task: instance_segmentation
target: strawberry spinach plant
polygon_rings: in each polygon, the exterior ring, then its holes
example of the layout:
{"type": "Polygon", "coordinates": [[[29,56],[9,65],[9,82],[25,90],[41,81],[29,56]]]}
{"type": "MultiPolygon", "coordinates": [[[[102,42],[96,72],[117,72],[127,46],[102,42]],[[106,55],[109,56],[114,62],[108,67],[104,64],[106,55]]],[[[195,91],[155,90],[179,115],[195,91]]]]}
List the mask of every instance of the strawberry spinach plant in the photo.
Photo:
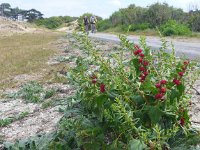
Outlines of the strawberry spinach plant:
{"type": "Polygon", "coordinates": [[[196,62],[183,58],[183,59],[175,57],[175,51],[172,44],[172,51],[168,54],[165,49],[169,48],[165,40],[161,38],[162,44],[159,50],[155,51],[151,50],[146,44],[144,37],[140,38],[139,46],[130,41],[124,36],[120,36],[120,46],[119,50],[114,50],[108,54],[101,50],[96,48],[93,43],[86,34],[74,34],[73,43],[86,54],[76,59],[76,67],[71,69],[68,75],[68,80],[77,87],[77,94],[66,100],[65,109],[59,109],[64,113],[64,117],[60,121],[58,127],[58,131],[55,133],[26,141],[20,141],[14,144],[6,143],[4,148],[11,149],[23,149],[76,150],[157,150],[168,150],[172,149],[179,150],[195,150],[195,144],[200,143],[200,136],[199,132],[191,127],[189,111],[191,106],[191,90],[196,79],[198,78],[199,70],[196,62]]]}
{"type": "Polygon", "coordinates": [[[88,121],[89,125],[86,125],[85,121],[79,123],[76,136],[79,140],[77,145],[85,149],[131,149],[135,150],[150,149],[170,149],[172,143],[178,138],[191,135],[191,125],[189,113],[191,96],[190,93],[192,85],[195,81],[197,72],[195,68],[196,63],[187,59],[183,59],[175,57],[175,51],[173,45],[170,53],[165,52],[168,47],[166,40],[161,37],[162,45],[158,51],[153,51],[147,46],[144,36],[140,40],[140,44],[138,45],[130,41],[124,36],[120,36],[121,46],[118,52],[105,56],[100,50],[96,50],[88,36],[84,34],[73,34],[81,46],[82,50],[89,56],[85,58],[78,57],[77,62],[77,66],[68,75],[73,84],[77,85],[79,93],[77,97],[84,112],[83,118],[88,121]]]}

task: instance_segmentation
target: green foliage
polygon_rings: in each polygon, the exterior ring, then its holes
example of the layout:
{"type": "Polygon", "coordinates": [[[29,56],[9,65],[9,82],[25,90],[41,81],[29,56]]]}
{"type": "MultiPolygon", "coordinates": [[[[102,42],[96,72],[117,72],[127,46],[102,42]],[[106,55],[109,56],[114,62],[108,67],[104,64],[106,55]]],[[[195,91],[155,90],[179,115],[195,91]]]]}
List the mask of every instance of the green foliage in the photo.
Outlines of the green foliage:
{"type": "Polygon", "coordinates": [[[192,29],[192,31],[200,32],[200,10],[198,10],[194,12],[190,12],[189,24],[191,29],[192,29]]]}
{"type": "MultiPolygon", "coordinates": [[[[76,117],[70,118],[73,124],[69,127],[64,125],[63,133],[62,137],[71,133],[72,139],[61,144],[59,141],[60,146],[69,145],[70,140],[73,144],[71,149],[75,148],[92,149],[121,149],[143,149],[147,148],[156,149],[163,149],[171,146],[171,141],[175,136],[179,139],[179,132],[183,136],[190,135],[189,107],[190,96],[185,90],[192,81],[184,80],[196,70],[192,69],[195,63],[191,62],[188,64],[181,59],[176,58],[174,52],[170,54],[165,52],[166,46],[166,41],[162,38],[162,45],[160,49],[160,53],[153,53],[146,44],[145,39],[141,37],[140,44],[144,54],[143,60],[149,61],[146,69],[149,73],[145,79],[141,81],[141,65],[139,61],[140,56],[136,52],[138,48],[133,48],[134,44],[129,41],[124,37],[120,36],[121,42],[120,55],[109,55],[107,59],[102,56],[98,50],[97,52],[86,35],[76,35],[77,41],[79,41],[81,46],[88,55],[88,58],[81,58],[77,59],[77,66],[69,75],[70,80],[79,88],[77,98],[79,101],[79,109],[74,109],[68,116],[72,115],[76,117]],[[161,91],[154,85],[164,79],[168,82],[163,85],[167,91],[162,97],[158,98],[155,96],[161,91]],[[178,77],[178,73],[181,71],[185,64],[187,64],[187,70],[183,77],[178,77]],[[91,64],[99,67],[99,69],[91,73],[89,70],[91,64]],[[125,49],[130,51],[130,58],[126,58],[123,54],[125,49]],[[180,79],[181,84],[175,84],[174,79],[180,79]]],[[[69,123],[68,118],[65,122],[69,123]]]]}
{"type": "Polygon", "coordinates": [[[24,85],[20,91],[19,92],[20,96],[26,100],[28,102],[36,103],[41,101],[42,99],[42,95],[41,93],[43,92],[43,88],[39,83],[32,81],[24,85]]]}
{"type": "Polygon", "coordinates": [[[112,27],[112,24],[110,20],[106,19],[104,20],[102,20],[98,22],[97,27],[98,31],[104,31],[112,27]]]}
{"type": "Polygon", "coordinates": [[[42,135],[42,136],[40,135],[36,137],[33,137],[29,139],[17,141],[17,142],[13,144],[14,143],[6,142],[4,144],[4,148],[7,150],[46,150],[50,141],[54,139],[55,134],[53,133],[49,133],[51,134],[42,135]]]}
{"type": "Polygon", "coordinates": [[[188,91],[195,80],[193,77],[197,71],[195,62],[189,62],[175,57],[175,52],[172,47],[172,53],[167,53],[164,51],[168,48],[165,40],[161,38],[162,44],[159,53],[155,53],[146,45],[145,38],[140,38],[140,46],[144,55],[143,60],[148,61],[146,68],[149,74],[146,76],[145,80],[141,81],[141,65],[139,61],[140,57],[137,53],[138,46],[130,42],[124,36],[120,36],[121,46],[116,53],[104,56],[100,51],[95,49],[88,37],[84,34],[79,35],[75,34],[74,35],[81,48],[87,55],[87,57],[79,57],[76,62],[76,67],[71,70],[68,74],[69,81],[78,88],[75,96],[65,100],[65,108],[59,111],[64,113],[64,117],[60,120],[57,133],[52,136],[41,136],[27,142],[20,142],[10,145],[5,142],[5,148],[38,149],[61,150],[65,149],[70,150],[80,149],[87,150],[98,150],[102,149],[109,150],[140,150],[149,149],[156,150],[176,148],[182,143],[187,145],[180,145],[188,148],[188,149],[199,142],[199,133],[191,131],[191,124],[189,118],[189,103],[191,96],[188,91]],[[154,85],[163,81],[164,78],[168,82],[161,85],[167,89],[163,97],[158,99],[154,96],[162,90],[154,85]],[[186,66],[184,76],[180,77],[178,74],[181,70],[186,66]],[[176,85],[172,79],[179,79],[181,84],[176,85]],[[99,68],[91,71],[91,66],[99,68]],[[184,118],[184,122],[180,121],[184,118]]]}
{"type": "MultiPolygon", "coordinates": [[[[167,35],[190,35],[191,33],[188,28],[185,24],[189,24],[190,30],[195,31],[200,31],[199,27],[200,21],[199,22],[200,15],[199,10],[189,12],[189,13],[184,12],[182,9],[175,8],[171,6],[170,6],[166,3],[156,3],[151,5],[147,8],[138,7],[133,4],[131,5],[127,8],[120,9],[112,14],[109,19],[106,19],[100,22],[99,23],[98,27],[99,31],[104,31],[110,29],[109,31],[114,31],[118,32],[123,31],[134,31],[150,29],[162,26],[169,24],[170,20],[174,20],[178,23],[179,27],[180,25],[178,33],[173,26],[172,28],[171,26],[166,28],[164,32],[167,35]]],[[[173,25],[174,26],[174,23],[172,23],[173,25]]]]}
{"type": "Polygon", "coordinates": [[[55,95],[56,94],[56,90],[54,89],[48,89],[50,90],[46,90],[45,93],[44,99],[48,99],[55,95]]]}
{"type": "Polygon", "coordinates": [[[172,15],[172,11],[173,9],[172,7],[168,7],[170,6],[166,3],[161,4],[159,3],[154,3],[156,4],[151,4],[153,5],[149,6],[149,8],[146,14],[146,18],[153,28],[154,27],[159,26],[167,22],[167,20],[171,19],[172,15]]]}
{"type": "Polygon", "coordinates": [[[19,98],[19,97],[24,99],[27,103],[38,103],[43,101],[43,100],[52,98],[56,93],[57,91],[57,89],[52,88],[48,89],[44,89],[42,85],[35,81],[30,81],[32,82],[29,82],[23,85],[21,89],[17,92],[13,93],[9,93],[6,97],[14,99],[19,98]]]}
{"type": "Polygon", "coordinates": [[[63,24],[71,22],[75,20],[76,19],[75,17],[65,16],[62,16],[58,17],[54,17],[46,18],[35,20],[35,24],[39,26],[43,26],[49,29],[55,29],[62,26],[63,24]]]}
{"type": "Polygon", "coordinates": [[[179,35],[191,35],[191,31],[190,30],[186,25],[178,23],[174,20],[170,20],[165,24],[160,27],[160,29],[161,31],[164,36],[179,35]]]}
{"type": "Polygon", "coordinates": [[[4,127],[18,120],[20,120],[26,117],[26,115],[27,117],[29,113],[27,112],[23,112],[19,114],[19,115],[7,118],[3,119],[0,119],[0,127],[4,127]]]}
{"type": "Polygon", "coordinates": [[[62,20],[58,17],[51,17],[47,19],[43,19],[37,20],[35,21],[36,25],[44,25],[46,28],[51,29],[55,29],[59,27],[63,24],[62,20]]]}

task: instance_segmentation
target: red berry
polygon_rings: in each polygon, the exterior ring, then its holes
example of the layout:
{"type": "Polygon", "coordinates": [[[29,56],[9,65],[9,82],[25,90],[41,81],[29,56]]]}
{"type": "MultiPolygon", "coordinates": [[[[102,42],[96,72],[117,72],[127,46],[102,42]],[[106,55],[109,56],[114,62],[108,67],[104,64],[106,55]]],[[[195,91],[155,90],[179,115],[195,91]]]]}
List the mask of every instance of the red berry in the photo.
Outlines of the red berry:
{"type": "Polygon", "coordinates": [[[160,90],[161,93],[166,93],[166,88],[164,87],[163,86],[160,90]]]}
{"type": "Polygon", "coordinates": [[[180,120],[180,125],[183,126],[184,126],[185,122],[185,118],[184,120],[183,116],[180,120]]]}
{"type": "Polygon", "coordinates": [[[148,64],[148,61],[143,61],[143,65],[146,66],[148,66],[149,62],[148,64]]]}
{"type": "Polygon", "coordinates": [[[143,66],[138,69],[141,71],[145,71],[145,68],[143,66]]]}
{"type": "Polygon", "coordinates": [[[145,80],[146,78],[146,76],[141,76],[141,80],[145,80]]]}
{"type": "Polygon", "coordinates": [[[145,56],[142,52],[139,56],[143,58],[145,56]]]}
{"type": "Polygon", "coordinates": [[[181,75],[181,78],[184,74],[184,72],[179,72],[180,73],[178,73],[180,77],[181,75]]]}
{"type": "Polygon", "coordinates": [[[104,93],[105,91],[105,85],[104,84],[100,84],[100,92],[104,93]]]}
{"type": "Polygon", "coordinates": [[[134,55],[138,55],[138,51],[136,51],[138,50],[134,51],[134,55]]]}
{"type": "Polygon", "coordinates": [[[174,79],[173,82],[174,84],[179,85],[181,84],[181,81],[177,79],[174,79]]]}
{"type": "Polygon", "coordinates": [[[149,74],[146,70],[143,74],[146,76],[149,74]]]}
{"type": "Polygon", "coordinates": [[[137,55],[141,53],[142,51],[143,50],[139,49],[135,51],[134,50],[134,55],[137,55]]]}
{"type": "Polygon", "coordinates": [[[143,61],[143,59],[141,58],[139,58],[139,63],[142,63],[143,61]]]}
{"type": "Polygon", "coordinates": [[[140,49],[137,50],[139,55],[141,52],[142,54],[142,50],[140,49]]]}
{"type": "Polygon", "coordinates": [[[160,83],[161,84],[163,85],[167,83],[167,81],[165,80],[161,80],[160,83]]]}
{"type": "Polygon", "coordinates": [[[161,88],[161,84],[159,83],[158,82],[155,86],[157,87],[155,88],[161,88]]]}
{"type": "Polygon", "coordinates": [[[155,99],[161,99],[163,96],[163,94],[161,93],[159,93],[155,95],[155,99]]]}
{"type": "Polygon", "coordinates": [[[97,82],[97,79],[93,79],[92,82],[94,84],[98,83],[97,82]]]}

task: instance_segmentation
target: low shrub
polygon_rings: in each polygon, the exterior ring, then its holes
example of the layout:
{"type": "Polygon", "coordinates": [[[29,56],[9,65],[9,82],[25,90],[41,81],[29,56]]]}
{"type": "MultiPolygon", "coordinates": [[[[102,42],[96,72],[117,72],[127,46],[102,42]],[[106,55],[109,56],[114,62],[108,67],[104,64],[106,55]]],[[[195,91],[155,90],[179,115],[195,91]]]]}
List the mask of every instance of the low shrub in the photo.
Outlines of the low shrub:
{"type": "Polygon", "coordinates": [[[103,20],[102,20],[97,23],[97,27],[98,31],[104,31],[112,27],[112,23],[107,19],[103,20]]]}
{"type": "Polygon", "coordinates": [[[63,24],[71,22],[75,20],[76,19],[75,17],[65,16],[62,16],[58,17],[54,17],[46,18],[35,20],[35,24],[39,26],[43,26],[49,29],[55,29],[62,26],[63,24]]]}
{"type": "Polygon", "coordinates": [[[142,30],[146,30],[146,29],[150,28],[150,24],[148,23],[143,23],[139,24],[135,24],[131,25],[130,31],[142,30]]]}
{"type": "Polygon", "coordinates": [[[188,27],[189,26],[187,26],[183,24],[178,23],[174,20],[169,20],[168,22],[160,27],[160,30],[164,36],[179,35],[191,35],[192,32],[191,31],[188,27]]]}
{"type": "Polygon", "coordinates": [[[105,59],[98,50],[97,52],[86,35],[75,36],[89,56],[86,58],[81,58],[77,59],[77,67],[72,70],[68,75],[73,84],[77,85],[78,91],[77,99],[78,103],[74,109],[67,114],[68,119],[62,123],[62,131],[59,137],[66,138],[66,142],[61,141],[57,146],[62,143],[70,149],[80,148],[85,149],[129,149],[133,150],[152,149],[170,149],[175,141],[184,137],[191,135],[191,125],[189,113],[190,101],[191,95],[187,92],[191,90],[191,84],[194,83],[195,67],[195,62],[180,59],[175,57],[175,53],[173,48],[172,53],[166,53],[165,50],[167,47],[165,40],[162,38],[162,44],[159,53],[153,53],[147,45],[144,38],[141,38],[139,46],[127,40],[124,36],[120,36],[121,42],[121,50],[118,54],[110,55],[105,59]],[[125,50],[129,50],[129,57],[124,57],[125,50]],[[96,66],[98,69],[91,71],[91,65],[96,66]],[[77,110],[77,105],[80,108],[77,110]]]}
{"type": "MultiPolygon", "coordinates": [[[[191,128],[190,116],[189,114],[191,94],[190,90],[200,72],[195,62],[184,59],[177,58],[173,47],[171,53],[164,52],[168,48],[165,40],[161,38],[162,44],[158,53],[153,52],[146,44],[145,38],[140,38],[140,46],[130,42],[125,36],[120,36],[121,44],[118,52],[106,55],[95,49],[92,43],[86,34],[74,34],[81,48],[88,56],[86,57],[79,57],[76,62],[76,67],[71,70],[68,74],[68,79],[73,85],[77,87],[77,93],[71,100],[67,100],[66,109],[59,109],[65,114],[59,123],[59,127],[57,133],[52,137],[51,141],[45,142],[45,148],[50,149],[65,149],[72,150],[76,149],[91,150],[145,150],[149,149],[154,150],[167,150],[181,145],[182,150],[187,150],[191,149],[191,145],[200,143],[199,134],[195,129],[191,128]],[[182,144],[180,145],[180,141],[191,144],[186,146],[182,144]],[[190,138],[194,139],[192,143],[190,138]]],[[[22,147],[26,145],[17,143],[14,145],[5,145],[11,149],[13,146],[22,147]]],[[[28,143],[35,143],[37,139],[28,143]]],[[[36,147],[41,147],[37,143],[36,147]]]]}

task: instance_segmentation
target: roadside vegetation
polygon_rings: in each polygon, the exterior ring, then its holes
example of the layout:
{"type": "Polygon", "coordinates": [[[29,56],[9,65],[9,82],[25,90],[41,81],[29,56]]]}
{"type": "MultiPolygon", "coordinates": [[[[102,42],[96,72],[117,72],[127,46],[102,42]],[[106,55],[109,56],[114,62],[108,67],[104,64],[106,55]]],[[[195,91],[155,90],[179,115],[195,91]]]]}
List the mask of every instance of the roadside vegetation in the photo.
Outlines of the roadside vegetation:
{"type": "MultiPolygon", "coordinates": [[[[158,33],[161,39],[161,44],[158,51],[151,49],[146,43],[146,37],[141,37],[138,44],[128,40],[126,36],[122,35],[119,36],[120,44],[113,46],[115,44],[106,45],[105,41],[91,40],[86,33],[82,32],[65,35],[48,30],[35,33],[15,34],[12,36],[0,37],[0,70],[1,74],[0,79],[0,90],[9,87],[14,87],[11,79],[19,75],[36,73],[35,77],[42,74],[42,78],[27,82],[23,82],[16,90],[2,96],[1,103],[3,107],[6,102],[13,101],[23,104],[19,113],[12,113],[7,115],[7,110],[2,108],[1,112],[5,113],[6,115],[0,119],[0,129],[8,127],[19,121],[20,129],[28,118],[29,126],[31,122],[31,128],[26,128],[35,132],[34,136],[26,136],[26,140],[17,138],[9,141],[4,140],[4,136],[8,134],[13,135],[13,127],[11,132],[4,132],[3,136],[0,133],[0,146],[7,150],[104,150],[196,150],[200,143],[200,131],[192,125],[191,116],[193,85],[200,77],[199,62],[193,61],[186,58],[176,57],[176,52],[172,43],[170,46],[162,36],[193,36],[193,32],[199,32],[198,19],[200,15],[198,10],[189,14],[180,9],[176,9],[165,4],[156,3],[146,8],[138,7],[131,5],[112,14],[110,18],[105,19],[98,17],[98,29],[99,31],[124,33],[128,31],[135,33],[157,35],[158,33]],[[35,124],[39,124],[39,131],[49,127],[52,119],[58,119],[56,129],[53,128],[47,132],[37,132],[33,130],[35,124]],[[33,105],[26,111],[21,109],[30,104],[35,104],[35,109],[29,112],[33,105]],[[32,121],[35,113],[42,116],[32,121]],[[166,52],[171,46],[171,53],[166,52]],[[161,33],[155,32],[158,28],[161,33]],[[103,49],[103,45],[108,49],[103,49]]],[[[49,29],[55,29],[63,26],[77,19],[80,26],[84,15],[90,16],[93,14],[87,13],[78,18],[70,17],[71,16],[44,18],[33,20],[39,26],[43,26],[49,29]]],[[[25,134],[26,129],[19,132],[25,134]]]]}
{"type": "Polygon", "coordinates": [[[77,19],[76,17],[64,16],[58,16],[60,17],[56,17],[44,18],[35,20],[34,22],[36,25],[45,27],[49,29],[55,29],[62,26],[66,25],[66,24],[76,20],[77,19]]]}
{"type": "MultiPolygon", "coordinates": [[[[172,53],[165,53],[167,47],[165,39],[161,38],[162,44],[160,48],[160,53],[153,52],[146,44],[145,38],[140,38],[140,44],[137,45],[127,40],[125,36],[120,36],[121,46],[109,54],[95,48],[89,38],[85,34],[79,35],[75,34],[70,38],[76,49],[82,50],[84,55],[76,58],[76,65],[69,70],[66,77],[77,90],[76,94],[64,100],[66,105],[58,110],[65,114],[60,121],[56,132],[11,143],[6,142],[4,145],[7,149],[54,149],[61,150],[66,149],[71,150],[75,149],[92,150],[106,149],[111,150],[144,150],[148,149],[157,150],[172,149],[193,150],[200,141],[200,135],[198,130],[191,127],[190,115],[189,114],[191,103],[191,88],[198,76],[199,70],[197,63],[189,60],[175,57],[175,51],[172,45],[172,53]]],[[[37,94],[41,92],[41,85],[31,83],[22,87],[22,91],[34,97],[33,93],[37,94]]],[[[43,103],[42,107],[46,108],[52,105],[53,101],[47,101],[47,103],[43,103]]],[[[51,90],[46,97],[52,97],[51,90]]]]}
{"type": "Polygon", "coordinates": [[[129,31],[133,33],[137,33],[139,34],[144,33],[152,35],[158,35],[157,30],[156,32],[156,27],[158,27],[164,36],[176,35],[181,36],[192,36],[198,35],[192,32],[199,32],[200,30],[200,11],[198,10],[192,10],[189,12],[185,12],[181,9],[170,6],[166,3],[155,3],[146,8],[140,7],[133,4],[131,5],[127,8],[123,8],[115,12],[107,19],[102,20],[98,22],[98,30],[100,31],[115,32],[119,32],[123,33],[129,31]]]}

